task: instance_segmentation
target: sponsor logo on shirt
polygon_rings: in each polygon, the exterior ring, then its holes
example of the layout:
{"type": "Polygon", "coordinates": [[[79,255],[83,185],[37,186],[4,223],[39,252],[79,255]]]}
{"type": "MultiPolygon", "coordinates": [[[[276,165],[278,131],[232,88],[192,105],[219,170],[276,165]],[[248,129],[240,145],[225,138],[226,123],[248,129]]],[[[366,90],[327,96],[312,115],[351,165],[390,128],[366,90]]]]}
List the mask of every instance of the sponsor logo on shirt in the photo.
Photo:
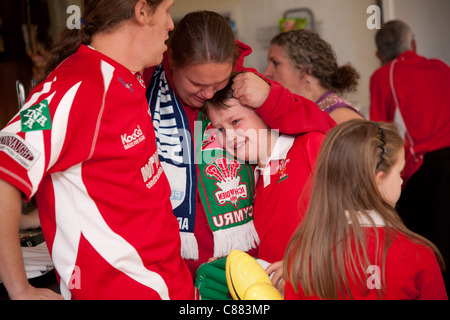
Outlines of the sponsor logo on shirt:
{"type": "Polygon", "coordinates": [[[0,132],[0,151],[4,152],[13,159],[19,164],[27,170],[31,168],[34,163],[36,162],[40,155],[38,151],[29,145],[20,137],[14,134],[4,133],[0,132]]]}
{"type": "MultiPolygon", "coordinates": [[[[118,77],[118,81],[127,89],[134,93],[135,91],[131,82],[123,80],[121,77],[118,77]]],[[[145,83],[142,77],[138,72],[135,76],[136,76],[137,80],[142,87],[145,88],[146,88],[145,83]]]]}
{"type": "Polygon", "coordinates": [[[144,183],[146,184],[147,188],[151,189],[156,183],[159,179],[163,172],[163,168],[160,165],[158,151],[156,150],[154,154],[150,157],[148,163],[144,166],[141,168],[141,172],[143,179],[144,183]]]}
{"type": "Polygon", "coordinates": [[[121,135],[121,140],[125,150],[132,148],[146,139],[139,125],[138,125],[136,129],[130,134],[125,134],[121,135]]]}
{"type": "Polygon", "coordinates": [[[133,94],[134,92],[133,85],[128,81],[123,80],[122,78],[118,77],[119,82],[127,89],[131,91],[133,94]]]}
{"type": "Polygon", "coordinates": [[[213,163],[206,167],[206,175],[217,180],[216,185],[220,189],[214,192],[218,204],[223,205],[229,202],[236,208],[240,199],[245,199],[248,197],[247,184],[240,184],[240,178],[237,173],[238,173],[241,167],[240,163],[233,159],[229,159],[226,157],[216,159],[213,163]]]}
{"type": "Polygon", "coordinates": [[[22,126],[22,132],[38,131],[43,130],[47,130],[52,128],[50,117],[49,106],[47,100],[45,100],[21,112],[20,113],[21,122],[22,126]]]}

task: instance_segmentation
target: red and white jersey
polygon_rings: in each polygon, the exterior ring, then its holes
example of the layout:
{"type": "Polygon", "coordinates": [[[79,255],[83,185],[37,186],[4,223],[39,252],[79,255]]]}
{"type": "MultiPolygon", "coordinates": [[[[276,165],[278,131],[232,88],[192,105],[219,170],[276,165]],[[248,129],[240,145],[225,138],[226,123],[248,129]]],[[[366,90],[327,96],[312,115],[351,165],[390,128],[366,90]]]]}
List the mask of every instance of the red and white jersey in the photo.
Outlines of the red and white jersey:
{"type": "Polygon", "coordinates": [[[258,179],[255,190],[254,207],[254,224],[260,239],[258,258],[273,263],[283,260],[285,251],[292,236],[302,219],[309,200],[308,194],[310,186],[309,182],[325,135],[317,132],[311,132],[295,138],[291,136],[281,135],[278,139],[268,163],[264,169],[257,168],[255,175],[258,179]]]}
{"type": "Polygon", "coordinates": [[[189,271],[180,255],[180,242],[177,221],[171,210],[169,185],[159,161],[153,126],[145,95],[145,88],[140,79],[123,66],[94,50],[82,45],[77,52],[67,59],[40,85],[33,91],[23,109],[0,133],[0,177],[20,189],[28,200],[36,194],[42,227],[60,282],[61,292],[66,299],[192,299],[195,292],[189,271]]]}
{"type": "MultiPolygon", "coordinates": [[[[391,230],[392,243],[388,249],[383,265],[384,244],[387,237],[387,230],[377,213],[371,211],[370,215],[376,225],[376,232],[367,218],[361,217],[360,223],[364,233],[368,259],[375,264],[367,267],[367,279],[363,285],[359,283],[357,275],[347,270],[347,276],[349,283],[349,288],[354,300],[444,300],[448,299],[441,271],[436,257],[431,248],[409,238],[403,233],[391,230]]],[[[316,295],[306,296],[299,283],[299,293],[295,292],[291,283],[286,281],[285,300],[319,300],[316,295]]],[[[346,293],[340,296],[339,300],[349,300],[350,296],[346,293]]]]}

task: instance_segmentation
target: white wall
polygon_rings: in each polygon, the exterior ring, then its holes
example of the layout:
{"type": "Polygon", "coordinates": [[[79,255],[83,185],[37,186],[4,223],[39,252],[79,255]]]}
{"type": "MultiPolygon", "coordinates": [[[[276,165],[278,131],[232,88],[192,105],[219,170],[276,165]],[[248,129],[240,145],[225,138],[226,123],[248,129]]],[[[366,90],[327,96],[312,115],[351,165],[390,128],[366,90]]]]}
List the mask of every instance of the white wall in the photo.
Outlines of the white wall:
{"type": "MultiPolygon", "coordinates": [[[[341,64],[351,62],[360,73],[361,77],[357,92],[348,96],[349,100],[359,105],[367,116],[370,102],[369,81],[372,74],[380,65],[375,55],[376,48],[374,41],[376,30],[368,30],[366,23],[370,15],[366,13],[369,6],[378,3],[374,0],[175,0],[175,6],[172,11],[174,19],[179,19],[188,12],[199,10],[210,10],[229,15],[236,22],[238,30],[238,39],[253,47],[253,53],[246,61],[246,65],[255,68],[261,72],[265,71],[268,42],[277,32],[278,20],[286,10],[302,7],[310,8],[314,12],[317,24],[317,32],[332,45],[341,64]]],[[[449,20],[450,6],[450,0],[383,0],[383,7],[386,20],[401,19],[410,24],[414,31],[418,42],[418,53],[428,57],[436,57],[450,63],[450,24],[449,20]]]]}
{"type": "Polygon", "coordinates": [[[246,66],[253,67],[263,73],[267,65],[266,56],[270,40],[278,31],[278,21],[287,10],[304,7],[311,9],[315,15],[316,25],[316,31],[327,41],[332,45],[337,55],[339,63],[343,64],[349,62],[361,73],[361,79],[357,92],[348,96],[351,101],[359,105],[367,115],[370,98],[368,87],[370,74],[380,65],[375,56],[375,46],[374,42],[375,30],[369,30],[365,24],[370,15],[366,13],[368,6],[375,4],[375,0],[227,0],[175,0],[176,4],[172,11],[173,19],[178,20],[188,12],[202,9],[216,11],[223,14],[229,14],[236,22],[238,30],[238,39],[249,45],[254,49],[252,55],[246,59],[246,66]]]}
{"type": "Polygon", "coordinates": [[[386,7],[384,11],[387,20],[400,19],[407,23],[413,30],[418,46],[417,50],[419,54],[429,58],[438,58],[450,65],[450,0],[384,0],[386,7]]]}
{"type": "MultiPolygon", "coordinates": [[[[370,101],[369,82],[371,74],[381,65],[375,56],[376,49],[374,39],[377,30],[368,30],[366,23],[370,15],[366,13],[368,7],[378,2],[375,0],[175,0],[175,5],[172,10],[173,20],[179,20],[188,12],[199,10],[212,10],[229,16],[236,22],[238,30],[237,38],[253,48],[253,54],[246,59],[246,66],[256,68],[259,72],[264,72],[266,65],[266,55],[270,40],[278,31],[278,21],[286,10],[305,7],[311,9],[315,15],[316,23],[316,31],[333,46],[340,64],[349,62],[360,72],[361,78],[357,92],[346,97],[361,107],[363,111],[367,116],[370,101]]],[[[416,36],[419,54],[429,57],[436,57],[450,63],[450,24],[448,15],[450,11],[450,0],[382,0],[383,4],[384,14],[386,21],[393,19],[401,19],[411,25],[416,36]]],[[[50,13],[52,17],[53,33],[64,27],[68,16],[65,12],[69,4],[78,4],[81,0],[48,0],[50,13]]]]}

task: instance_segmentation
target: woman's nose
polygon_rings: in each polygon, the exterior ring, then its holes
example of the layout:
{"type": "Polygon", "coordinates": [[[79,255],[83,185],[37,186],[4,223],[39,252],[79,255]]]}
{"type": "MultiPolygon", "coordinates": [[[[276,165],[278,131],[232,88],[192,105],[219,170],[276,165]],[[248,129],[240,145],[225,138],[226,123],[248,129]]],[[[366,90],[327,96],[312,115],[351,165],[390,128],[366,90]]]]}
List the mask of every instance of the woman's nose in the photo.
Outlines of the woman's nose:
{"type": "Polygon", "coordinates": [[[216,92],[212,87],[207,87],[202,90],[202,97],[205,99],[209,100],[209,99],[213,98],[213,97],[216,92]]]}
{"type": "Polygon", "coordinates": [[[265,71],[264,72],[264,76],[271,80],[272,80],[273,76],[273,67],[272,69],[271,64],[268,64],[268,65],[265,71]]]}

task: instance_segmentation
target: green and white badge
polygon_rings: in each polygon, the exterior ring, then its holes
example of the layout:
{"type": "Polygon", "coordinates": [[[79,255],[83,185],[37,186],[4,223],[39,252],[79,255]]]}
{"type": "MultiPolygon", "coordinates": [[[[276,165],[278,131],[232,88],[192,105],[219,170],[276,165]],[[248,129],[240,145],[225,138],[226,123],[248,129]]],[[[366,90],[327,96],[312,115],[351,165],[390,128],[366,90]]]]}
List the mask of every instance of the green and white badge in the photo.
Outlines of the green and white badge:
{"type": "Polygon", "coordinates": [[[49,107],[48,102],[49,101],[45,100],[25,110],[20,113],[22,128],[22,132],[38,131],[43,130],[47,130],[52,128],[49,107]]]}

